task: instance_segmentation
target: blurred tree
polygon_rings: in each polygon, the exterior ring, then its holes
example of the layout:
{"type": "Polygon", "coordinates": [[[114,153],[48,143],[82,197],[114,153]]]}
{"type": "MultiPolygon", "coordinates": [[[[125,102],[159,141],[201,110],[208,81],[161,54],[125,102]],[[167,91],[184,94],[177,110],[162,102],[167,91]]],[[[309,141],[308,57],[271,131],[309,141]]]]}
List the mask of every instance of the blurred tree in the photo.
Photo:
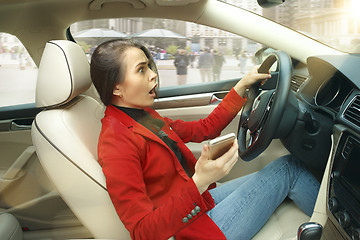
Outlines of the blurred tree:
{"type": "Polygon", "coordinates": [[[173,45],[169,45],[166,50],[167,50],[167,53],[173,55],[175,55],[176,54],[179,47],[180,46],[173,45]]]}

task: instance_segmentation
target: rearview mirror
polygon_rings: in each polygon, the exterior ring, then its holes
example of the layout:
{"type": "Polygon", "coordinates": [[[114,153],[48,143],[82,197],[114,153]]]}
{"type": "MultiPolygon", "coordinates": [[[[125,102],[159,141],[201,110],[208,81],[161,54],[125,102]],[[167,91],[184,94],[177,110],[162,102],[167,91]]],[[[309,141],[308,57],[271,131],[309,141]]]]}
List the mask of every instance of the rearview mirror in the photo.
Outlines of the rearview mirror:
{"type": "Polygon", "coordinates": [[[268,8],[276,6],[281,4],[285,2],[285,0],[257,0],[259,5],[264,8],[268,8]]]}

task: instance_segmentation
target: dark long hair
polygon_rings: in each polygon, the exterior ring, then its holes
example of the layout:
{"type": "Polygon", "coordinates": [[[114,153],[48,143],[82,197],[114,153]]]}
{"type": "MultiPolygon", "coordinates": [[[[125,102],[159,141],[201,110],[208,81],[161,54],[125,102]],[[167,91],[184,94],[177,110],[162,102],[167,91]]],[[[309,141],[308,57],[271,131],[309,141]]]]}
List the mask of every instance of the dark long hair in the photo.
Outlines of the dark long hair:
{"type": "MultiPolygon", "coordinates": [[[[139,49],[143,51],[146,56],[149,60],[150,69],[158,75],[158,73],[156,65],[149,50],[141,44],[131,40],[119,39],[114,39],[101,43],[95,50],[92,55],[91,59],[90,68],[90,72],[92,81],[100,96],[101,100],[105,106],[111,104],[111,100],[113,95],[113,89],[115,85],[124,81],[126,69],[126,64],[124,60],[124,53],[130,48],[134,47],[139,49]]],[[[156,95],[159,86],[159,82],[158,78],[156,79],[158,86],[156,90],[156,95]]]]}

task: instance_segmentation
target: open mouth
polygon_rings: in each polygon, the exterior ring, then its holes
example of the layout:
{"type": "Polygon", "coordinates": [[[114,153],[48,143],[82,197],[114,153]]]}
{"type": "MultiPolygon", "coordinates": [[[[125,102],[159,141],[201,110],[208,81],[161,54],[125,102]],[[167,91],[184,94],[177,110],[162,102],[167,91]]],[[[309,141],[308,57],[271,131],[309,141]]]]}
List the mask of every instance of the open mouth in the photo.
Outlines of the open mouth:
{"type": "Polygon", "coordinates": [[[150,95],[155,94],[155,89],[157,85],[155,85],[149,92],[149,94],[152,94],[150,95]]]}

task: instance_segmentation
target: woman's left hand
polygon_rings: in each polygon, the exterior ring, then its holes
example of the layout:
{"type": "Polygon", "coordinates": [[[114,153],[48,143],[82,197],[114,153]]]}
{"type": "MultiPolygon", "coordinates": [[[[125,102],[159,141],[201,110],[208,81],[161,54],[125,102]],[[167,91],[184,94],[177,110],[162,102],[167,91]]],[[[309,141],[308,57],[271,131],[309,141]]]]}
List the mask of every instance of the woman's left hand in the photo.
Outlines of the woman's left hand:
{"type": "Polygon", "coordinates": [[[247,74],[234,86],[234,90],[241,96],[243,96],[244,95],[246,90],[250,88],[251,86],[252,85],[260,80],[265,80],[271,78],[271,74],[268,74],[258,73],[258,70],[259,66],[256,66],[247,74]]]}

